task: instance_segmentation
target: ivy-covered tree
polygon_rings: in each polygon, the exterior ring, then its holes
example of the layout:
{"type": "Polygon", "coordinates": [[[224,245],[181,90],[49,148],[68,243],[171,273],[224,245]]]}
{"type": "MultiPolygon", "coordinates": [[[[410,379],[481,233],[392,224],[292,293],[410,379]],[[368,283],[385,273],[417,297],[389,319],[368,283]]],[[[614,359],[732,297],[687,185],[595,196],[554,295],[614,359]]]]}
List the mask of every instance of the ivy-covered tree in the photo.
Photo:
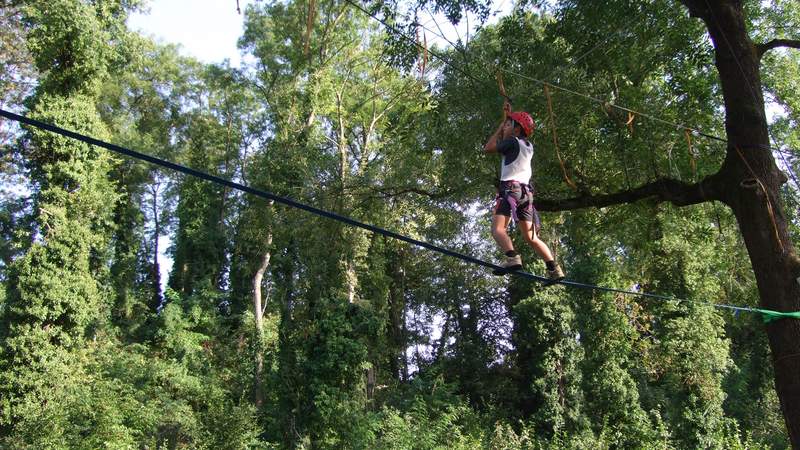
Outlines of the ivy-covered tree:
{"type": "MultiPolygon", "coordinates": [[[[32,128],[20,145],[30,179],[34,183],[33,204],[35,219],[34,241],[29,250],[10,265],[7,288],[8,294],[0,333],[4,342],[1,359],[3,410],[2,437],[15,445],[54,446],[62,436],[75,432],[66,411],[81,401],[76,391],[82,369],[80,354],[90,340],[105,332],[109,311],[108,295],[109,282],[107,262],[113,223],[113,207],[118,196],[108,175],[115,162],[108,154],[90,146],[32,128]]],[[[96,109],[97,87],[119,61],[107,46],[113,31],[124,29],[125,9],[120,5],[97,6],[75,1],[61,1],[47,7],[34,3],[22,6],[23,21],[29,28],[27,45],[42,76],[34,95],[27,101],[32,117],[103,138],[108,135],[96,109]]]]}

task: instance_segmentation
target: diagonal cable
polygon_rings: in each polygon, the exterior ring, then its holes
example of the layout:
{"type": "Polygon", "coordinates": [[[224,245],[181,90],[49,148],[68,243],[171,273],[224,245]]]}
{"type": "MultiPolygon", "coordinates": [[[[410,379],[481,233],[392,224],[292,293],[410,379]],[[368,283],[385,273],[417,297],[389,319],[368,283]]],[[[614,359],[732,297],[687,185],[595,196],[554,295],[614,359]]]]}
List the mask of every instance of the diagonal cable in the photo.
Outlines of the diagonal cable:
{"type": "MultiPolygon", "coordinates": [[[[334,220],[378,234],[487,268],[503,270],[503,268],[495,264],[423,241],[416,239],[335,213],[311,206],[289,198],[238,183],[166,160],[113,144],[50,124],[0,109],[0,116],[24,124],[54,133],[92,145],[104,148],[113,152],[221,185],[246,193],[270,200],[323,217],[334,220]]],[[[548,285],[559,284],[569,287],[622,294],[630,296],[703,305],[730,310],[737,312],[745,311],[762,315],[764,321],[768,322],[782,318],[800,318],[800,312],[781,312],[745,307],[682,299],[677,297],[599,286],[567,280],[556,281],[524,271],[515,271],[510,274],[548,285]]]]}

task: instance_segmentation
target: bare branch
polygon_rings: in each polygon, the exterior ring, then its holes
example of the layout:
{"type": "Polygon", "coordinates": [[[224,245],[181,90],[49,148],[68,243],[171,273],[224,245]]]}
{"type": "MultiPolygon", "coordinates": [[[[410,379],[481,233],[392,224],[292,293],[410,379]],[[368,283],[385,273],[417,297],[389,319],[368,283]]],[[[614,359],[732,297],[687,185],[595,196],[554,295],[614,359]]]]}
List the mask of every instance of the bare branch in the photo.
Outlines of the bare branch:
{"type": "Polygon", "coordinates": [[[800,49],[800,40],[786,39],[774,39],[770,41],[765,43],[759,44],[756,46],[758,53],[759,59],[768,51],[780,47],[787,47],[791,48],[800,49]]]}
{"type": "Polygon", "coordinates": [[[633,203],[637,201],[653,197],[658,202],[668,201],[677,206],[686,206],[719,199],[711,182],[707,178],[698,183],[690,184],[672,179],[662,179],[641,186],[637,188],[611,194],[582,196],[569,199],[557,200],[539,200],[536,204],[536,208],[541,211],[559,211],[572,210],[593,207],[603,207],[621,204],[633,203]]]}
{"type": "Polygon", "coordinates": [[[456,191],[447,189],[440,191],[431,191],[415,187],[395,187],[393,188],[372,188],[371,190],[379,194],[381,198],[388,198],[406,195],[407,194],[415,194],[433,199],[442,199],[451,195],[456,191]]]}

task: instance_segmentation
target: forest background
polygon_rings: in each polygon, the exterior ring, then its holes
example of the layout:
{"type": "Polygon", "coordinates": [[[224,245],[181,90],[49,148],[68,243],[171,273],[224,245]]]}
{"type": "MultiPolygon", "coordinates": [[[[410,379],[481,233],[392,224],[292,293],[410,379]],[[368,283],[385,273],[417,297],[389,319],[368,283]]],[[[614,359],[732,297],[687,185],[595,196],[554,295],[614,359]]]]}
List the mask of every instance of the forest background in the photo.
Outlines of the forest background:
{"type": "MultiPolygon", "coordinates": [[[[535,186],[544,206],[542,233],[573,280],[688,298],[700,303],[666,301],[540,285],[520,279],[490,277],[484,269],[183,175],[178,175],[46,132],[1,122],[3,194],[0,206],[0,446],[11,448],[790,448],[790,438],[775,385],[774,360],[761,317],[711,307],[702,302],[761,307],[754,269],[734,215],[724,202],[710,201],[679,207],[656,197],[568,211],[545,207],[579,194],[595,198],[668,177],[689,184],[713,175],[724,163],[730,147],[663,123],[685,124],[724,137],[727,116],[707,28],[678,1],[520,2],[510,13],[443,48],[424,48],[438,25],[414,23],[414,10],[440,13],[452,21],[487,21],[493,6],[476,2],[354,4],[347,1],[257,2],[246,6],[240,47],[248,62],[241,67],[202,63],[128,29],[127,17],[147,4],[132,0],[4,1],[0,5],[0,107],[487,260],[498,257],[487,226],[498,162],[479,150],[500,120],[501,104],[494,72],[501,69],[515,108],[531,111],[536,121],[535,186]],[[161,280],[159,237],[169,236],[172,267],[167,280],[161,280]],[[356,4],[410,34],[411,42],[390,33],[356,4]],[[602,99],[601,103],[551,87],[546,94],[539,79],[602,99]],[[617,104],[661,118],[625,114],[617,104]]],[[[797,242],[800,52],[774,47],[761,60],[763,94],[776,112],[768,127],[779,166],[789,175],[779,194],[792,244],[797,242]]],[[[743,1],[748,34],[755,41],[799,37],[800,8],[795,1],[743,1]]],[[[524,248],[528,270],[540,274],[545,266],[524,248]]]]}

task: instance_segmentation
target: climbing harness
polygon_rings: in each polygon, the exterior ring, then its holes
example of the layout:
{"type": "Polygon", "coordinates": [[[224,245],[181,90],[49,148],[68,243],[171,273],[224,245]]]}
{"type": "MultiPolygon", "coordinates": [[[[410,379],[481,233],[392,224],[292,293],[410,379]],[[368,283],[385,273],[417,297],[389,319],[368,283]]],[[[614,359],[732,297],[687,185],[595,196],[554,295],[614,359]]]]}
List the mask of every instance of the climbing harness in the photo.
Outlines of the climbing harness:
{"type": "Polygon", "coordinates": [[[512,217],[515,223],[519,223],[518,210],[521,204],[526,217],[530,216],[537,227],[540,227],[540,219],[533,203],[533,188],[528,184],[514,180],[500,181],[496,198],[496,209],[503,199],[509,204],[512,217]]]}

